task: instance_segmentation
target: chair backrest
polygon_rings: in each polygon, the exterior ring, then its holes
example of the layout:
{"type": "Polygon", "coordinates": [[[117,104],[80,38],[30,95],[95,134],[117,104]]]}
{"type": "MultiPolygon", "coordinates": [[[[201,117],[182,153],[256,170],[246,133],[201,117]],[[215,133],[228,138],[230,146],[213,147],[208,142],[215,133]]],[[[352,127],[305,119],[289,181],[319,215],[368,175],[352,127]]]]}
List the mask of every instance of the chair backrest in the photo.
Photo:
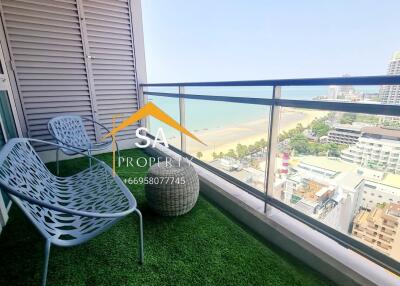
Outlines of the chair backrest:
{"type": "MultiPolygon", "coordinates": [[[[0,184],[6,191],[11,189],[14,193],[12,196],[13,201],[19,205],[33,222],[38,225],[42,225],[42,229],[45,228],[43,217],[46,216],[45,209],[40,206],[19,198],[18,195],[21,195],[31,199],[52,204],[56,200],[52,191],[56,181],[51,173],[39,157],[28,140],[24,138],[13,138],[3,148],[0,153],[0,184]]],[[[47,237],[49,234],[44,233],[47,237]]]]}
{"type": "MultiPolygon", "coordinates": [[[[81,117],[77,116],[71,116],[59,116],[51,119],[48,123],[48,127],[50,132],[61,146],[77,147],[80,152],[84,151],[88,149],[90,145],[90,140],[88,136],[83,122],[81,117]]],[[[64,153],[70,154],[72,150],[62,149],[64,153]]]]}

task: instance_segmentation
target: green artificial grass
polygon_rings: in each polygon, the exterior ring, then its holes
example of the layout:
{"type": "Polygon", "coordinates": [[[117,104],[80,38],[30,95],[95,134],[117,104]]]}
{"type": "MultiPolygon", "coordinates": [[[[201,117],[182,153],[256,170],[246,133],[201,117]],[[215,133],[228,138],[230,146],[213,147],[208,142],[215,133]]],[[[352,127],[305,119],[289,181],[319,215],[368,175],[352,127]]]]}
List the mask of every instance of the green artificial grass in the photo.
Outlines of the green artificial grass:
{"type": "MultiPolygon", "coordinates": [[[[146,203],[143,191],[143,185],[128,185],[137,200],[144,219],[144,242],[145,260],[144,265],[138,265],[138,218],[134,215],[130,215],[119,222],[109,230],[87,243],[71,248],[52,247],[49,265],[48,286],[83,285],[260,285],[334,285],[333,283],[292,256],[272,245],[261,241],[233,221],[213,205],[201,197],[192,211],[184,216],[171,218],[158,216],[150,210],[146,203]]],[[[44,240],[16,206],[12,206],[9,222],[0,236],[0,285],[40,285],[44,245],[44,240]]],[[[75,159],[61,162],[62,175],[69,175],[87,167],[87,160],[75,159]]],[[[131,167],[121,167],[117,172],[123,178],[145,176],[147,168],[131,167]]],[[[121,155],[133,157],[146,156],[140,149],[123,151],[121,155]]],[[[111,164],[111,154],[97,156],[106,162],[111,164]]],[[[54,170],[54,164],[49,164],[50,169],[54,170]]]]}

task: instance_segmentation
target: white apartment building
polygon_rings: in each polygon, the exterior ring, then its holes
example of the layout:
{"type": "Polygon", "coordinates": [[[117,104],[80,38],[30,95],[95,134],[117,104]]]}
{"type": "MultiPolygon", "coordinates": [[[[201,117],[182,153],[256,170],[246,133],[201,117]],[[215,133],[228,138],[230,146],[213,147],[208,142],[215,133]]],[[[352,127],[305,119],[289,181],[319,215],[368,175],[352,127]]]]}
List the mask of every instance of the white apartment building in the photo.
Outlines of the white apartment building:
{"type": "MultiPolygon", "coordinates": [[[[380,92],[380,99],[383,104],[400,104],[400,86],[396,85],[392,85],[388,86],[382,86],[380,92]]],[[[393,56],[389,64],[387,74],[390,75],[400,75],[400,51],[397,51],[393,56]]]]}
{"type": "Polygon", "coordinates": [[[397,174],[400,174],[400,130],[391,129],[379,127],[367,127],[363,129],[363,135],[358,140],[356,144],[342,151],[341,155],[341,159],[347,162],[357,164],[361,166],[397,174]]]}
{"type": "Polygon", "coordinates": [[[363,180],[358,187],[358,189],[361,193],[360,206],[365,209],[371,210],[376,207],[376,205],[380,204],[389,203],[400,203],[400,189],[396,187],[373,181],[369,180],[363,180]]]}
{"type": "Polygon", "coordinates": [[[356,144],[358,140],[362,133],[362,128],[366,126],[365,125],[345,124],[336,124],[333,129],[328,132],[328,142],[332,143],[349,145],[356,144]]]}

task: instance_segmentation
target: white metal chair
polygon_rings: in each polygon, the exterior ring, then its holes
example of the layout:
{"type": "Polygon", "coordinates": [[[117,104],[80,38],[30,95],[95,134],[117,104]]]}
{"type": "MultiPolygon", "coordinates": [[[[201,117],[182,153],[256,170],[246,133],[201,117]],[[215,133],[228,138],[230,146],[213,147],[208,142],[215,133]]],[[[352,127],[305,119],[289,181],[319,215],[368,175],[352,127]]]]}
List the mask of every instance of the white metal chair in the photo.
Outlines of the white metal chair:
{"type": "MultiPolygon", "coordinates": [[[[112,138],[110,137],[99,143],[91,142],[85,128],[84,121],[92,122],[95,125],[97,125],[107,133],[111,131],[102,124],[89,118],[72,115],[65,115],[52,118],[48,123],[48,129],[50,133],[56,140],[56,141],[61,147],[56,149],[56,156],[57,174],[59,174],[59,153],[60,149],[65,155],[74,155],[80,152],[85,152],[90,156],[94,150],[97,151],[104,150],[110,147],[112,143],[112,138]]],[[[118,142],[115,142],[118,155],[119,156],[118,142]]],[[[89,156],[89,164],[92,163],[89,156]]]]}
{"type": "MultiPolygon", "coordinates": [[[[0,186],[8,193],[15,204],[19,206],[24,213],[40,232],[46,240],[42,284],[44,286],[46,282],[50,250],[52,244],[65,247],[74,246],[85,242],[105,231],[125,216],[133,212],[139,216],[140,222],[139,238],[140,242],[140,262],[143,263],[143,228],[142,217],[134,197],[118,176],[113,176],[112,169],[105,163],[93,157],[90,158],[95,162],[90,168],[68,177],[59,177],[52,174],[47,168],[33,148],[30,142],[53,145],[58,148],[63,148],[77,152],[71,148],[40,140],[21,138],[10,139],[0,152],[0,186]]],[[[84,155],[90,157],[84,153],[78,152],[84,155]]]]}

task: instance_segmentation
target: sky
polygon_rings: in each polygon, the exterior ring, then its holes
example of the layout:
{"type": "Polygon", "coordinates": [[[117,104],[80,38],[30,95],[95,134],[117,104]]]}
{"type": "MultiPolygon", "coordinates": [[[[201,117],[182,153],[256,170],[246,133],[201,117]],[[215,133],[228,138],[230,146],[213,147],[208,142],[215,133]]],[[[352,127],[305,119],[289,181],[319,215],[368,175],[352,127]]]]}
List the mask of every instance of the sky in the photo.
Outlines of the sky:
{"type": "Polygon", "coordinates": [[[267,0],[229,0],[142,0],[143,26],[144,32],[147,79],[149,83],[162,82],[245,80],[342,76],[347,73],[353,76],[378,75],[386,74],[387,66],[392,55],[396,50],[400,50],[400,0],[334,0],[271,1],[267,0]]]}

